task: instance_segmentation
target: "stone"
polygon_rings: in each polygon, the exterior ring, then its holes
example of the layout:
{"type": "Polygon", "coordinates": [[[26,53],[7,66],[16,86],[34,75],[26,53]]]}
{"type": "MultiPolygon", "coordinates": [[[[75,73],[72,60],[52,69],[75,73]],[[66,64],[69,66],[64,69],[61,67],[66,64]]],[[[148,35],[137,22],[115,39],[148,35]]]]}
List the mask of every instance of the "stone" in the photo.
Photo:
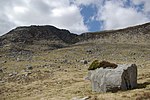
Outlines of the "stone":
{"type": "Polygon", "coordinates": [[[67,63],[69,61],[67,59],[63,59],[62,58],[61,63],[67,63]]]}
{"type": "Polygon", "coordinates": [[[0,69],[0,73],[3,73],[3,69],[1,67],[0,69]]]}
{"type": "Polygon", "coordinates": [[[7,63],[7,61],[3,61],[0,63],[7,63]]]}
{"type": "Polygon", "coordinates": [[[9,75],[10,77],[14,75],[12,74],[11,72],[9,75]]]}
{"type": "Polygon", "coordinates": [[[13,72],[13,75],[17,75],[19,73],[17,72],[13,72]]]}
{"type": "Polygon", "coordinates": [[[26,78],[28,76],[33,73],[31,72],[27,72],[25,75],[26,78]]]}
{"type": "Polygon", "coordinates": [[[32,70],[34,68],[32,66],[28,65],[27,65],[26,69],[28,70],[32,70]]]}
{"type": "Polygon", "coordinates": [[[16,72],[13,72],[9,74],[10,77],[15,76],[19,73],[16,72]]]}
{"type": "Polygon", "coordinates": [[[1,81],[0,82],[1,83],[5,83],[5,81],[3,80],[1,81]]]}
{"type": "Polygon", "coordinates": [[[86,79],[90,80],[92,85],[92,91],[99,92],[107,92],[112,91],[110,92],[115,92],[119,90],[128,90],[133,89],[137,87],[137,66],[134,64],[124,64],[122,65],[118,65],[118,67],[114,69],[104,68],[106,69],[102,68],[99,68],[95,70],[90,70],[88,74],[88,77],[86,79]]]}
{"type": "Polygon", "coordinates": [[[83,98],[75,97],[70,100],[88,100],[92,97],[91,96],[87,96],[83,98]]]}
{"type": "Polygon", "coordinates": [[[86,52],[90,54],[92,54],[92,49],[87,49],[86,52]]]}
{"type": "Polygon", "coordinates": [[[86,60],[80,60],[80,63],[87,64],[88,64],[88,61],[86,60]]]}
{"type": "Polygon", "coordinates": [[[15,59],[17,60],[17,62],[21,61],[20,58],[15,59]]]}

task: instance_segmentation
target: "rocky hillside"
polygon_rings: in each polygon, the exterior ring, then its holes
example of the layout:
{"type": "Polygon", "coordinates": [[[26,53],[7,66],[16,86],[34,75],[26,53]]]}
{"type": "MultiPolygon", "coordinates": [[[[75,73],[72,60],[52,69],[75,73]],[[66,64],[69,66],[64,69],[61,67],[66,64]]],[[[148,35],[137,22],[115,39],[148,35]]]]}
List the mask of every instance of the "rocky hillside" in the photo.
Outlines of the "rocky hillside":
{"type": "Polygon", "coordinates": [[[91,32],[81,34],[81,36],[80,36],[82,41],[87,40],[100,39],[101,42],[120,43],[150,43],[150,23],[146,23],[146,24],[130,27],[123,29],[115,30],[111,30],[99,32],[95,32],[89,33],[91,32]]]}
{"type": "Polygon", "coordinates": [[[48,25],[44,26],[31,26],[17,27],[17,28],[12,30],[6,34],[0,37],[0,46],[5,47],[6,47],[10,50],[23,50],[21,49],[29,50],[33,50],[31,51],[38,50],[51,50],[61,48],[68,46],[69,46],[72,44],[78,43],[82,43],[84,41],[90,40],[92,41],[98,39],[98,42],[120,43],[144,43],[150,43],[150,23],[146,23],[146,24],[136,26],[118,30],[113,30],[97,32],[92,32],[84,33],[80,35],[78,35],[71,33],[67,30],[63,29],[59,29],[53,26],[48,25]]]}
{"type": "Polygon", "coordinates": [[[12,30],[6,34],[0,37],[0,45],[3,46],[7,46],[11,47],[11,45],[14,49],[14,45],[16,48],[16,45],[20,47],[18,48],[29,46],[29,45],[32,46],[34,45],[33,49],[34,48],[43,46],[42,47],[45,49],[52,49],[64,47],[64,46],[75,43],[79,41],[77,37],[77,35],[71,33],[67,30],[61,29],[55,28],[57,27],[46,25],[48,26],[31,26],[17,27],[17,28],[12,30]]]}

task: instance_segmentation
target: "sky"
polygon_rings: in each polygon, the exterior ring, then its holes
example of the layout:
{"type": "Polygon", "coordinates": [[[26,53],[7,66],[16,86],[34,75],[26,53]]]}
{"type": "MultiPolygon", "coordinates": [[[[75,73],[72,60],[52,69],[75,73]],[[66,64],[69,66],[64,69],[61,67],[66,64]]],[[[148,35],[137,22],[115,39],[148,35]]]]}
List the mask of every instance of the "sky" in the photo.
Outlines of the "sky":
{"type": "Polygon", "coordinates": [[[6,33],[12,29],[19,26],[40,25],[52,25],[58,28],[65,29],[66,29],[73,33],[80,34],[84,32],[92,32],[106,30],[118,29],[141,24],[148,22],[150,22],[150,0],[0,0],[0,35],[2,35],[6,33]]]}

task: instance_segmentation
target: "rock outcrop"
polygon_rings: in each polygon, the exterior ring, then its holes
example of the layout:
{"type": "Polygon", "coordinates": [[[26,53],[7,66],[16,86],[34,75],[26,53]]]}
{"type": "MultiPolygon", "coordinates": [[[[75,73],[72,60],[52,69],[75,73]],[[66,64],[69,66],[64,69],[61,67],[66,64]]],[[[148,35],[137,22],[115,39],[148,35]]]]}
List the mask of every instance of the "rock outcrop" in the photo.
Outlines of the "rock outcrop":
{"type": "Polygon", "coordinates": [[[88,75],[88,79],[91,81],[92,87],[92,91],[99,92],[109,92],[107,91],[115,92],[119,90],[126,90],[133,89],[137,87],[137,66],[134,64],[125,64],[121,65],[118,65],[118,67],[114,69],[110,69],[106,68],[107,69],[99,68],[98,69],[89,71],[88,75]]]}

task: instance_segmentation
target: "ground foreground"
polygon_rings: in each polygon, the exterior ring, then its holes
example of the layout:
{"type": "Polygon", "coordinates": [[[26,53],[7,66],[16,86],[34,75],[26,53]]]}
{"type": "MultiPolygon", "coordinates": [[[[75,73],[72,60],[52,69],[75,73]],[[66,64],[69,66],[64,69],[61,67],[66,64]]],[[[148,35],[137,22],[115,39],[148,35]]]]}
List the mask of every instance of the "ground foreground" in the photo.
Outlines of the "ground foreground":
{"type": "Polygon", "coordinates": [[[91,100],[127,100],[131,99],[136,100],[146,100],[150,99],[150,44],[123,44],[101,43],[98,41],[91,42],[79,43],[72,46],[60,49],[48,51],[39,51],[31,53],[25,52],[27,53],[22,53],[13,54],[5,53],[5,51],[1,49],[0,60],[0,100],[69,100],[74,97],[81,97],[91,96],[91,100]],[[133,90],[123,91],[119,91],[115,93],[98,93],[92,92],[91,87],[91,83],[84,79],[87,74],[88,70],[87,70],[92,61],[97,60],[95,59],[102,60],[106,60],[115,63],[119,64],[128,63],[135,63],[138,67],[138,87],[133,90]],[[89,62],[86,64],[85,62],[89,62]]]}

